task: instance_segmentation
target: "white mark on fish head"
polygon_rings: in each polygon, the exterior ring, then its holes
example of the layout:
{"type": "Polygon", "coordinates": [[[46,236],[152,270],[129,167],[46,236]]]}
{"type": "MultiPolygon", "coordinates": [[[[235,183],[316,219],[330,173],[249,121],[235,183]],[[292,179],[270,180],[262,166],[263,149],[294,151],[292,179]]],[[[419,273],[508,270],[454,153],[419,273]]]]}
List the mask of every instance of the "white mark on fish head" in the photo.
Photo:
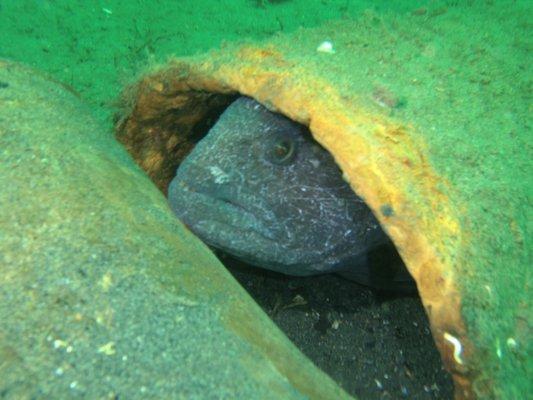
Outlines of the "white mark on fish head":
{"type": "Polygon", "coordinates": [[[229,175],[217,166],[211,166],[210,165],[209,170],[213,177],[214,177],[215,183],[220,184],[226,183],[230,180],[229,175]]]}

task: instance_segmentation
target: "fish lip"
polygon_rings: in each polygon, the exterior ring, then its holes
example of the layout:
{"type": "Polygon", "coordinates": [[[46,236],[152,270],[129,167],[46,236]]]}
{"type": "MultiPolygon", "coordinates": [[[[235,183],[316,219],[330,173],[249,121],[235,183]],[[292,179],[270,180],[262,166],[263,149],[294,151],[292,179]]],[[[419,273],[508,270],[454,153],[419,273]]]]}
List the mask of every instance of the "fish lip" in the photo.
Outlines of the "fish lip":
{"type": "MultiPolygon", "coordinates": [[[[217,219],[216,222],[218,223],[240,231],[251,231],[263,237],[264,239],[276,242],[276,235],[268,225],[268,221],[262,218],[260,218],[247,207],[242,204],[224,197],[211,194],[212,193],[197,190],[187,184],[182,183],[179,190],[185,192],[187,196],[193,196],[198,200],[205,204],[218,204],[225,208],[231,209],[261,224],[261,230],[252,230],[245,227],[232,225],[221,219],[217,219]]],[[[191,224],[185,223],[187,226],[191,227],[191,224]]]]}
{"type": "Polygon", "coordinates": [[[228,199],[226,198],[215,196],[215,197],[207,195],[205,195],[209,197],[213,200],[219,201],[223,203],[227,204],[232,207],[235,208],[239,209],[245,212],[245,213],[253,215],[255,219],[256,218],[254,214],[246,207],[239,203],[228,199]]]}

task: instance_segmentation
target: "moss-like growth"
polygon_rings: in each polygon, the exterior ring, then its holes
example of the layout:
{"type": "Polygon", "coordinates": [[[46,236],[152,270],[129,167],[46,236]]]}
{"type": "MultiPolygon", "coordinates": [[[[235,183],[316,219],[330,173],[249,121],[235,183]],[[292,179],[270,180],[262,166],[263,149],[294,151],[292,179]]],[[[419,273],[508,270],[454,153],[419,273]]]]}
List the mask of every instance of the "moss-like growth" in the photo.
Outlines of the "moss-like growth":
{"type": "MultiPolygon", "coordinates": [[[[322,27],[280,36],[267,42],[233,47],[194,58],[176,60],[142,78],[136,88],[133,111],[125,116],[118,135],[151,177],[166,174],[147,152],[165,160],[164,144],[185,139],[192,128],[172,130],[163,117],[173,115],[181,121],[183,107],[172,105],[175,98],[187,106],[201,95],[210,99],[243,93],[303,124],[308,125],[315,138],[331,152],[355,191],[367,201],[397,246],[416,282],[432,325],[433,335],[447,368],[454,374],[457,398],[521,398],[530,392],[531,350],[529,337],[531,306],[528,294],[530,259],[527,238],[531,216],[531,153],[528,146],[528,46],[517,38],[524,37],[529,6],[506,9],[485,6],[438,10],[434,13],[416,12],[402,17],[367,14],[357,20],[333,22],[322,27]],[[332,42],[334,52],[315,51],[326,38],[332,42]],[[167,141],[160,142],[160,132],[170,132],[167,141]]],[[[179,155],[166,165],[178,163],[179,155]]],[[[164,178],[159,185],[164,190],[164,178]]]]}

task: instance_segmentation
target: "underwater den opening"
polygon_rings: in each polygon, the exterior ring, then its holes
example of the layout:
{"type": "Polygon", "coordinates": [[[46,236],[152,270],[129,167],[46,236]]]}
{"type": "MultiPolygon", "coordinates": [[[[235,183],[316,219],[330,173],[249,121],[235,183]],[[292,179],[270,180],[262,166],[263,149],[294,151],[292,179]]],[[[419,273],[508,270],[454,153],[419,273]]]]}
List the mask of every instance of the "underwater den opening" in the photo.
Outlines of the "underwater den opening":
{"type": "Polygon", "coordinates": [[[367,399],[396,398],[425,398],[444,399],[454,397],[451,376],[445,371],[431,334],[429,324],[414,283],[394,246],[364,201],[356,195],[343,178],[331,155],[313,139],[307,128],[271,111],[248,97],[229,97],[222,103],[228,108],[219,107],[195,127],[190,137],[194,144],[191,151],[179,164],[168,189],[169,204],[176,215],[190,230],[211,247],[232,274],[300,350],[351,394],[367,399]]]}

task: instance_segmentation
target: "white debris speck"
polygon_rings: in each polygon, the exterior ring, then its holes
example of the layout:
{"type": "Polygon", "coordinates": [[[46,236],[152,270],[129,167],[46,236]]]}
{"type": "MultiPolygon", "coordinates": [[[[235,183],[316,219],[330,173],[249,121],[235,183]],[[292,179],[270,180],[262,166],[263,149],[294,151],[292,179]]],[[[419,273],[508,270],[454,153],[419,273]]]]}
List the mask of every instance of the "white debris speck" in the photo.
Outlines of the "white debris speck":
{"type": "Polygon", "coordinates": [[[333,47],[333,43],[330,41],[325,41],[320,44],[319,45],[316,50],[318,52],[330,54],[334,54],[335,52],[334,48],[333,47]]]}
{"type": "Polygon", "coordinates": [[[55,370],[55,375],[60,376],[62,376],[64,372],[63,368],[59,367],[55,370]]]}
{"type": "Polygon", "coordinates": [[[455,337],[447,332],[445,332],[444,335],[444,339],[451,343],[454,347],[453,357],[456,362],[461,365],[463,364],[463,361],[461,357],[462,349],[462,345],[460,341],[455,337]]]}
{"type": "Polygon", "coordinates": [[[110,15],[113,13],[111,9],[107,8],[102,8],[102,11],[107,14],[110,15]]]}
{"type": "Polygon", "coordinates": [[[110,290],[109,289],[112,285],[112,276],[110,272],[106,272],[98,283],[101,287],[105,293],[106,292],[110,290]]]}
{"type": "Polygon", "coordinates": [[[176,299],[177,303],[184,306],[189,307],[194,307],[198,305],[199,303],[196,301],[192,299],[182,296],[178,296],[176,299]]]}
{"type": "Polygon", "coordinates": [[[103,345],[98,348],[98,353],[101,353],[110,356],[110,355],[114,355],[116,351],[115,348],[115,343],[112,341],[109,342],[103,345]]]}
{"type": "Polygon", "coordinates": [[[127,355],[123,355],[125,356],[122,356],[122,361],[124,361],[124,362],[128,360],[128,356],[127,355]]]}
{"type": "Polygon", "coordinates": [[[222,170],[217,166],[213,166],[209,167],[209,169],[210,173],[214,176],[215,180],[215,183],[220,184],[221,184],[225,183],[229,181],[229,175],[222,170]]]}
{"type": "Polygon", "coordinates": [[[72,381],[74,382],[71,382],[69,386],[70,386],[71,389],[76,389],[78,385],[78,382],[76,381],[72,381]]]}
{"type": "Polygon", "coordinates": [[[512,349],[515,349],[517,347],[517,343],[515,339],[511,337],[509,337],[506,342],[507,346],[512,349]]]}
{"type": "Polygon", "coordinates": [[[378,379],[374,379],[377,386],[380,390],[383,389],[383,385],[382,384],[378,379]]]}
{"type": "Polygon", "coordinates": [[[56,339],[55,341],[54,339],[53,346],[56,350],[57,349],[64,347],[67,347],[68,343],[64,341],[59,339],[56,339]]]}
{"type": "Polygon", "coordinates": [[[71,353],[73,351],[73,347],[69,345],[69,346],[66,347],[66,351],[67,353],[71,353]]]}
{"type": "Polygon", "coordinates": [[[147,390],[146,386],[141,386],[140,391],[142,392],[140,393],[145,393],[147,390]]]}
{"type": "Polygon", "coordinates": [[[312,165],[314,168],[318,168],[320,165],[320,161],[316,159],[311,159],[309,160],[312,165]]]}
{"type": "Polygon", "coordinates": [[[342,177],[345,182],[350,183],[350,179],[348,175],[344,172],[343,171],[342,177]]]}

